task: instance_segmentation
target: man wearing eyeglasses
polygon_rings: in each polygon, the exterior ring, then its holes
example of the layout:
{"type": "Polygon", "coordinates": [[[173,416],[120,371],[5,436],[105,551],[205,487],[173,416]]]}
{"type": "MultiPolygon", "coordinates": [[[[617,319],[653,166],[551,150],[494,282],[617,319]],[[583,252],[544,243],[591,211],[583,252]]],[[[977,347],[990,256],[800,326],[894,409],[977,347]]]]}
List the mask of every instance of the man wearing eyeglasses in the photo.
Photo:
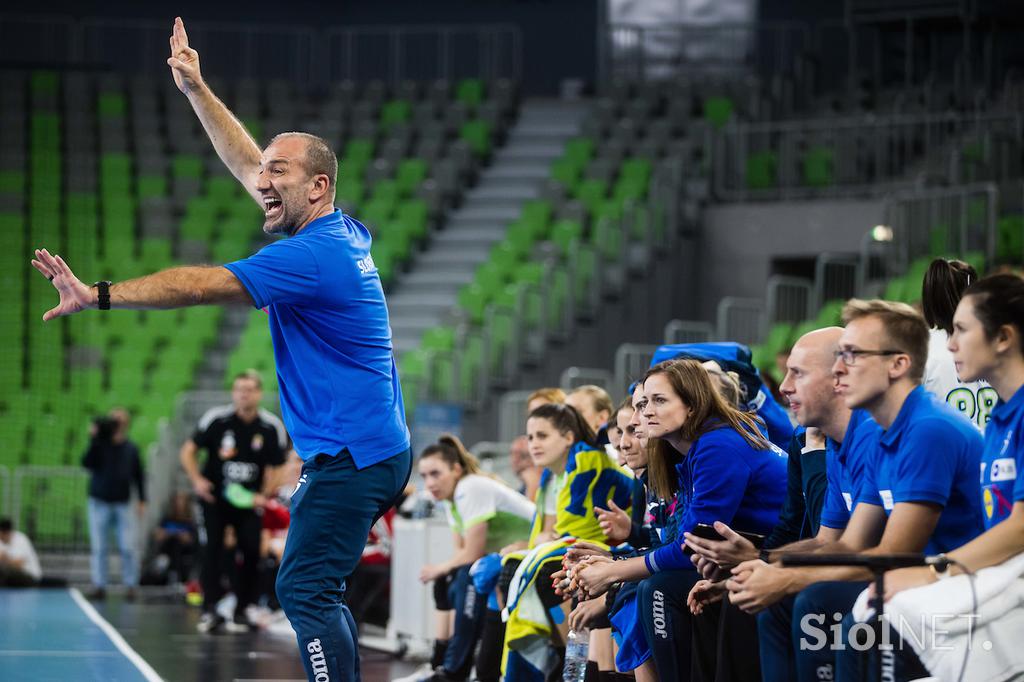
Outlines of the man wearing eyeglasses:
{"type": "MultiPolygon", "coordinates": [[[[909,552],[943,553],[982,532],[981,504],[976,480],[983,443],[975,427],[922,389],[920,383],[927,357],[928,329],[921,315],[900,302],[851,300],[843,310],[844,328],[832,370],[847,407],[866,410],[880,427],[873,438],[863,441],[850,519],[838,541],[814,548],[817,553],[850,552],[881,554],[909,552]]],[[[799,593],[791,611],[797,680],[848,679],[859,661],[845,656],[836,657],[836,647],[847,643],[830,641],[820,648],[802,627],[809,615],[817,628],[832,633],[835,612],[848,613],[871,573],[855,568],[786,568],[753,560],[736,567],[730,586],[731,598],[751,613],[766,608],[786,595],[799,593]]],[[[894,680],[922,671],[893,670],[894,680]]]]}

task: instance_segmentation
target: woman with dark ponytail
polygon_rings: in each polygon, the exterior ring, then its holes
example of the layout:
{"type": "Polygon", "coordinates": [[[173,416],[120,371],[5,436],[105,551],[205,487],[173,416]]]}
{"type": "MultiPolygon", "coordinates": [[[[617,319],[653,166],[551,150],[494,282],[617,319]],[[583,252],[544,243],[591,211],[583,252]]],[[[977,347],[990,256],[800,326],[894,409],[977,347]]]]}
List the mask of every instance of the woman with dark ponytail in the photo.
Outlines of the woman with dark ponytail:
{"type": "Polygon", "coordinates": [[[408,680],[465,680],[473,664],[473,654],[485,616],[488,595],[477,593],[470,575],[470,568],[476,560],[528,535],[535,506],[523,496],[497,479],[483,473],[478,461],[454,435],[444,435],[422,452],[418,467],[428,492],[443,505],[449,523],[454,533],[455,554],[443,563],[423,566],[420,573],[421,582],[434,582],[434,597],[437,610],[437,637],[430,668],[415,672],[408,680]]]}
{"type": "Polygon", "coordinates": [[[978,274],[972,266],[962,261],[937,258],[930,264],[924,278],[922,288],[922,312],[931,330],[927,361],[922,383],[925,389],[953,407],[983,430],[997,399],[995,392],[984,380],[967,382],[961,381],[947,346],[948,341],[953,332],[954,314],[966,289],[978,280],[978,274]]]}
{"type": "Polygon", "coordinates": [[[607,550],[609,539],[601,527],[595,508],[610,509],[610,502],[625,510],[631,508],[632,478],[596,441],[594,433],[579,412],[567,404],[545,404],[533,410],[526,421],[530,456],[543,470],[536,500],[537,511],[526,554],[516,552],[505,555],[505,569],[516,568],[509,584],[505,609],[507,615],[503,672],[506,680],[544,680],[544,672],[558,667],[556,652],[564,646],[568,623],[564,616],[555,623],[550,614],[560,608],[567,617],[570,603],[553,589],[551,576],[561,568],[562,559],[568,547],[581,540],[607,550]]]}

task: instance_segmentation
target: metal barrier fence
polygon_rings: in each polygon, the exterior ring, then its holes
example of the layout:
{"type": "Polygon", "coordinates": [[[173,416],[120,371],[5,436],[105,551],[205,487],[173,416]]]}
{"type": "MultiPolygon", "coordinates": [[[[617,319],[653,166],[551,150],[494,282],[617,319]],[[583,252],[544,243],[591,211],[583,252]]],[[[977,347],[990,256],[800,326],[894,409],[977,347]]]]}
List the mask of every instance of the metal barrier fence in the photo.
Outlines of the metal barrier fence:
{"type": "Polygon", "coordinates": [[[763,336],[765,325],[765,302],[759,299],[731,297],[724,297],[719,302],[717,309],[717,323],[718,337],[750,345],[759,342],[763,336]]]}
{"type": "Polygon", "coordinates": [[[611,23],[602,28],[599,34],[599,83],[609,83],[613,78],[641,82],[673,79],[682,74],[691,75],[697,72],[750,72],[761,71],[767,74],[792,72],[795,62],[809,43],[809,28],[796,23],[760,23],[714,24],[686,23],[650,25],[611,23]]]}
{"type": "Polygon", "coordinates": [[[525,432],[527,400],[532,390],[508,391],[502,395],[499,401],[498,424],[498,440],[504,442],[510,442],[525,432]]]}
{"type": "Polygon", "coordinates": [[[884,208],[885,226],[891,230],[891,242],[888,261],[879,276],[888,277],[905,272],[913,260],[934,255],[964,255],[973,252],[984,254],[987,263],[993,262],[996,248],[997,214],[999,199],[998,189],[992,184],[977,184],[959,187],[926,189],[899,192],[890,197],[884,208]]]}
{"type": "Polygon", "coordinates": [[[618,390],[624,391],[629,383],[642,377],[649,367],[654,354],[659,346],[640,344],[626,343],[620,345],[615,352],[614,361],[614,377],[615,385],[622,388],[618,390]]]}
{"type": "Polygon", "coordinates": [[[861,266],[861,257],[856,254],[826,253],[819,254],[815,262],[814,299],[812,304],[815,311],[828,301],[837,300],[846,300],[858,295],[859,270],[861,266]]]}
{"type": "Polygon", "coordinates": [[[767,323],[786,322],[799,323],[811,317],[814,303],[813,287],[810,281],[799,278],[776,275],[769,278],[767,285],[767,323]]]}
{"type": "Polygon", "coordinates": [[[559,385],[564,391],[568,392],[584,385],[596,385],[604,389],[614,396],[625,390],[624,386],[616,386],[612,372],[604,369],[572,366],[565,369],[560,376],[559,385]]]}
{"type": "Polygon", "coordinates": [[[332,29],[327,32],[328,80],[361,80],[378,79],[393,83],[409,80],[457,79],[475,77],[487,79],[518,78],[522,70],[522,38],[518,27],[511,25],[494,25],[468,26],[443,25],[439,26],[397,26],[332,29]]]}
{"type": "Polygon", "coordinates": [[[663,334],[664,344],[702,343],[709,342],[715,340],[715,330],[712,324],[702,321],[672,319],[666,324],[663,334]]]}
{"type": "MultiPolygon", "coordinates": [[[[189,41],[200,50],[206,70],[223,78],[287,79],[299,85],[321,84],[334,80],[381,80],[396,84],[402,80],[520,77],[522,68],[522,39],[518,27],[511,25],[455,25],[340,28],[195,21],[188,22],[189,41]]],[[[136,19],[82,18],[0,13],[0,38],[4,39],[6,59],[31,65],[44,64],[112,69],[124,73],[144,75],[159,73],[166,78],[167,43],[171,27],[169,22],[136,19]]]]}
{"type": "MultiPolygon", "coordinates": [[[[758,123],[731,123],[713,136],[712,187],[716,196],[729,201],[791,199],[815,196],[877,195],[910,184],[908,173],[913,164],[944,150],[953,153],[968,137],[976,134],[996,147],[1006,143],[1016,150],[1022,142],[1022,117],[1018,114],[964,115],[944,113],[878,117],[830,118],[758,123]]],[[[997,174],[998,169],[987,168],[986,173],[997,174]]],[[[992,158],[1005,156],[992,151],[992,158]]]]}

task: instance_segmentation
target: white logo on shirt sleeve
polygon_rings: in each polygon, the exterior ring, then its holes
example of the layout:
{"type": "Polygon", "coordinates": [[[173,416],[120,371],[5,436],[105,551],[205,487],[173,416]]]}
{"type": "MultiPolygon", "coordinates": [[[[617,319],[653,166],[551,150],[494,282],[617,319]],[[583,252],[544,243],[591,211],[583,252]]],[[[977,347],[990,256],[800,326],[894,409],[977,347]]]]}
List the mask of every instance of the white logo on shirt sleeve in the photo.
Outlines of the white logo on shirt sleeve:
{"type": "Polygon", "coordinates": [[[845,492],[841,493],[846,505],[848,511],[852,511],[852,500],[853,502],[852,495],[849,493],[845,492]]]}
{"type": "Polygon", "coordinates": [[[882,501],[884,509],[890,511],[892,510],[894,506],[893,496],[891,490],[879,490],[879,495],[882,501]]]}
{"type": "Polygon", "coordinates": [[[367,255],[364,259],[357,259],[356,263],[358,268],[362,274],[369,274],[378,271],[371,255],[367,255]]]}
{"type": "Polygon", "coordinates": [[[1001,458],[993,461],[991,467],[991,482],[997,482],[1014,480],[1017,478],[1016,463],[1013,458],[1001,458]]]}

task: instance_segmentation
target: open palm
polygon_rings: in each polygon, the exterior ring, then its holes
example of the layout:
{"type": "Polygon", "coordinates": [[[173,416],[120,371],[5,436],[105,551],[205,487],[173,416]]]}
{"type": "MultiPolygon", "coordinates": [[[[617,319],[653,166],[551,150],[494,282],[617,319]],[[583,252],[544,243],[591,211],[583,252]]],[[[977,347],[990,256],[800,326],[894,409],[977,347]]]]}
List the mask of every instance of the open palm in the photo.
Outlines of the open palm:
{"type": "Polygon", "coordinates": [[[59,255],[52,255],[45,249],[37,249],[32,264],[41,274],[49,279],[59,294],[59,304],[42,315],[45,322],[58,317],[74,314],[91,306],[93,301],[93,293],[90,288],[78,279],[59,255]]]}

